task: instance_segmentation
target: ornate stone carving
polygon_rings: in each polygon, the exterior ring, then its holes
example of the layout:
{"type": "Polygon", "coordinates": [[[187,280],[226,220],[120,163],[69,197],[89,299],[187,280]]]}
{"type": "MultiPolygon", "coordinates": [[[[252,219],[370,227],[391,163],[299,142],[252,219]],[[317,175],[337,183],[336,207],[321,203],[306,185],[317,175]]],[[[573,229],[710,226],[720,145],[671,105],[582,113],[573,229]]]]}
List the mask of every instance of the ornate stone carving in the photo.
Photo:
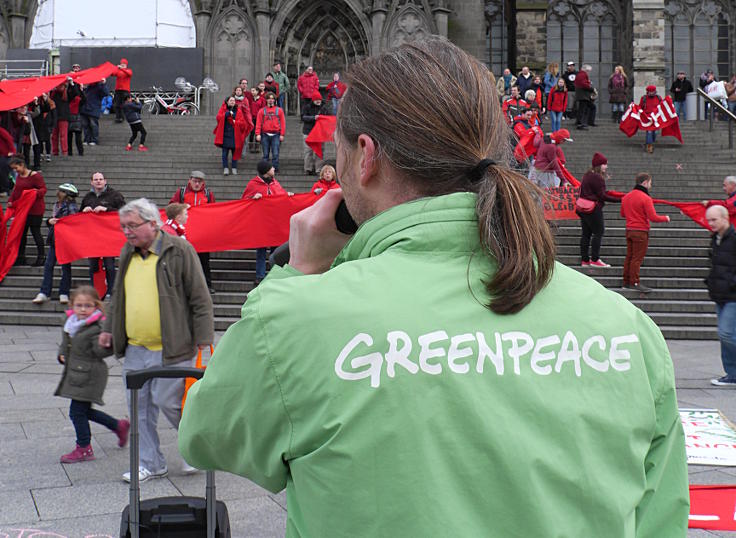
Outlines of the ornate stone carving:
{"type": "Polygon", "coordinates": [[[424,19],[421,13],[413,7],[409,7],[399,14],[390,36],[389,41],[392,46],[398,46],[406,42],[410,42],[424,38],[430,33],[426,28],[424,19]]]}
{"type": "Polygon", "coordinates": [[[498,15],[502,13],[501,7],[499,2],[486,0],[484,7],[484,14],[486,19],[489,23],[498,15]]]}
{"type": "Polygon", "coordinates": [[[224,18],[221,23],[221,30],[218,36],[218,41],[225,40],[223,41],[237,42],[244,41],[246,42],[250,41],[250,36],[247,30],[245,20],[237,14],[233,13],[224,18]]]}

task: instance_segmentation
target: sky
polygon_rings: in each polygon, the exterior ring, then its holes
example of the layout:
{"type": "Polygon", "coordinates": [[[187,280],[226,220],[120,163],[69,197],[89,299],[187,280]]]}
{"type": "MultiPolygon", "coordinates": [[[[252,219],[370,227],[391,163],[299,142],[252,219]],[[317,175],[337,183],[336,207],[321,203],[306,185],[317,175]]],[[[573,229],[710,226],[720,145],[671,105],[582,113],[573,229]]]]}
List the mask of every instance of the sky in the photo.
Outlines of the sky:
{"type": "Polygon", "coordinates": [[[31,38],[31,48],[54,48],[60,46],[164,46],[195,47],[195,32],[188,0],[40,0],[31,38]]]}

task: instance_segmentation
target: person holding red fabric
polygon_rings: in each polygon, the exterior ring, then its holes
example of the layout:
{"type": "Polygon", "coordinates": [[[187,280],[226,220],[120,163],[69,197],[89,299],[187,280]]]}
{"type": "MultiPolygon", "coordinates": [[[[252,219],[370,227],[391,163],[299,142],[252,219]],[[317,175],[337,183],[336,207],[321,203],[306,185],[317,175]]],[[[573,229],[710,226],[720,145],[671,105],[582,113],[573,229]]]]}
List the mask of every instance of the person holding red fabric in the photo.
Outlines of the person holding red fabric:
{"type": "MultiPolygon", "coordinates": [[[[275,168],[270,162],[264,159],[257,164],[257,175],[249,181],[242,195],[241,199],[248,200],[258,200],[264,197],[284,195],[293,196],[293,192],[287,192],[275,178],[275,168]]],[[[254,282],[256,286],[265,278],[267,250],[272,251],[274,246],[265,246],[256,249],[256,273],[254,282]]]]}
{"type": "Polygon", "coordinates": [[[78,156],[83,156],[84,153],[82,137],[82,124],[81,117],[79,112],[82,101],[81,90],[78,95],[74,96],[69,102],[69,118],[67,139],[68,149],[68,155],[73,156],[73,145],[76,144],[78,156]]]}
{"type": "Polygon", "coordinates": [[[670,217],[666,215],[657,215],[654,205],[649,193],[652,185],[652,176],[646,173],[639,173],[636,177],[636,184],[633,190],[622,198],[620,213],[626,220],[626,240],[627,248],[623,271],[623,288],[637,290],[643,293],[650,293],[652,289],[640,283],[639,276],[640,268],[647,251],[650,222],[670,222],[670,217]]]}
{"type": "Polygon", "coordinates": [[[522,111],[520,115],[514,118],[513,126],[513,130],[516,135],[517,140],[527,131],[534,125],[532,119],[534,115],[534,111],[530,108],[527,108],[522,111]]]}
{"type": "MultiPolygon", "coordinates": [[[[306,140],[314,128],[317,120],[321,116],[330,115],[330,110],[322,104],[322,96],[318,90],[311,97],[311,102],[307,103],[302,109],[301,117],[303,125],[304,152],[303,165],[304,174],[309,175],[317,175],[317,169],[320,165],[320,159],[317,155],[312,147],[306,143],[306,140]]],[[[321,154],[323,145],[319,144],[321,154]]]]}
{"type": "Polygon", "coordinates": [[[607,193],[605,186],[605,177],[608,164],[607,158],[603,154],[596,152],[593,157],[591,169],[583,176],[580,188],[579,198],[595,202],[595,206],[591,212],[583,212],[578,208],[576,212],[580,219],[582,231],[580,246],[581,250],[581,266],[586,267],[590,266],[594,267],[607,268],[611,266],[599,258],[600,249],[605,228],[604,223],[603,208],[606,202],[620,202],[619,198],[607,193]]]}
{"type": "Polygon", "coordinates": [[[3,198],[8,196],[10,189],[10,183],[9,178],[10,170],[7,159],[15,153],[15,144],[11,135],[6,129],[0,127],[0,197],[3,198]]]}
{"type": "Polygon", "coordinates": [[[550,116],[551,122],[551,128],[552,132],[560,130],[562,117],[567,108],[568,100],[568,91],[564,79],[560,77],[548,96],[547,103],[547,110],[550,116]]]}
{"type": "Polygon", "coordinates": [[[27,216],[24,230],[20,242],[18,254],[15,265],[19,266],[27,265],[25,254],[27,233],[30,228],[37,250],[36,260],[30,265],[34,267],[43,266],[45,262],[45,251],[43,239],[40,229],[45,209],[45,203],[44,199],[47,189],[43,176],[38,172],[34,172],[27,168],[23,158],[16,155],[9,161],[9,166],[17,174],[15,187],[8,200],[8,207],[12,207],[25,190],[36,189],[36,199],[27,216]]]}
{"type": "Polygon", "coordinates": [[[56,124],[53,129],[51,137],[53,155],[57,156],[60,152],[64,156],[68,151],[68,131],[70,115],[70,109],[69,102],[79,94],[79,86],[73,83],[71,79],[66,82],[61,84],[51,91],[50,98],[54,101],[56,110],[56,124]]]}
{"type": "Polygon", "coordinates": [[[321,168],[318,181],[313,184],[310,192],[316,195],[320,194],[331,189],[340,188],[340,186],[336,179],[336,172],[334,167],[330,165],[325,165],[321,168]]]}
{"type": "Polygon", "coordinates": [[[529,105],[520,95],[518,86],[512,86],[511,91],[511,96],[503,102],[502,109],[508,125],[511,125],[514,118],[521,114],[522,111],[529,107],[529,105]]]}
{"type": "Polygon", "coordinates": [[[266,106],[259,111],[256,122],[256,140],[261,143],[264,160],[268,160],[270,154],[276,172],[279,172],[279,152],[280,144],[284,139],[286,127],[285,117],[282,109],[275,105],[276,98],[274,94],[270,92],[266,94],[266,106]]]}
{"type": "Polygon", "coordinates": [[[237,165],[242,155],[243,145],[248,134],[252,129],[253,125],[248,113],[237,104],[235,97],[230,96],[220,109],[216,117],[217,124],[213,132],[215,136],[214,144],[222,149],[222,155],[223,175],[233,174],[237,176],[237,165]],[[229,168],[228,163],[228,154],[232,154],[229,168]]]}
{"type": "MultiPolygon", "coordinates": [[[[642,111],[648,114],[655,112],[662,102],[662,98],[657,93],[657,88],[653,85],[646,86],[646,95],[641,97],[639,105],[642,111]]],[[[653,130],[646,130],[645,151],[651,154],[654,150],[654,146],[657,131],[653,130]]]]}
{"type": "Polygon", "coordinates": [[[340,74],[336,71],[333,75],[333,81],[328,84],[327,89],[327,99],[332,103],[332,115],[337,115],[338,108],[340,100],[343,96],[347,88],[347,87],[344,83],[340,81],[340,74]]]}
{"type": "Polygon", "coordinates": [[[730,221],[732,222],[736,221],[736,176],[727,176],[723,182],[723,189],[727,199],[725,200],[703,200],[702,203],[706,208],[716,205],[725,206],[728,211],[730,221]]]}
{"type": "Polygon", "coordinates": [[[319,91],[319,79],[312,66],[311,65],[306,68],[304,73],[297,79],[297,86],[300,96],[300,111],[303,109],[315,91],[319,91]]]}
{"type": "Polygon", "coordinates": [[[569,131],[564,128],[550,135],[543,135],[539,133],[535,136],[534,145],[538,147],[535,157],[534,163],[530,170],[529,179],[541,188],[547,188],[558,187],[565,178],[563,167],[566,160],[563,152],[560,146],[567,141],[572,142],[569,131]]]}
{"type": "Polygon", "coordinates": [[[130,89],[132,74],[132,69],[129,68],[127,59],[121,58],[120,62],[117,67],[117,71],[112,76],[116,76],[116,81],[113,106],[116,116],[115,123],[122,123],[123,119],[123,105],[130,94],[130,89]]]}

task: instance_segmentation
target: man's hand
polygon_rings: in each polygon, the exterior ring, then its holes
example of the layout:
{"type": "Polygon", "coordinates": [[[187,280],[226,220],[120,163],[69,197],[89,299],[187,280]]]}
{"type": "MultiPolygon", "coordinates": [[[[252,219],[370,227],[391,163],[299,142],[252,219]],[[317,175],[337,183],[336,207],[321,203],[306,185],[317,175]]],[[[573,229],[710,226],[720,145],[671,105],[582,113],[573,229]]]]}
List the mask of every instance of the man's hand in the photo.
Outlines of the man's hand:
{"type": "Polygon", "coordinates": [[[314,190],[314,194],[317,195],[321,194],[323,190],[322,188],[318,188],[314,190]]]}
{"type": "Polygon", "coordinates": [[[703,206],[708,207],[709,201],[707,200],[702,200],[701,203],[703,206]]]}
{"type": "Polygon", "coordinates": [[[49,224],[53,226],[54,225],[58,222],[59,219],[57,218],[50,218],[48,222],[49,222],[49,224]]]}
{"type": "Polygon", "coordinates": [[[328,270],[337,255],[351,237],[336,230],[335,214],[342,197],[342,189],[332,189],[313,205],[296,214],[291,217],[289,242],[290,248],[290,258],[289,265],[305,274],[319,274],[328,270]]]}
{"type": "Polygon", "coordinates": [[[282,136],[281,134],[279,137],[280,142],[283,142],[284,138],[283,134],[282,136]]]}
{"type": "Polygon", "coordinates": [[[93,210],[93,208],[89,206],[87,206],[81,211],[84,213],[92,212],[93,210]]]}
{"type": "Polygon", "coordinates": [[[99,335],[98,340],[98,344],[101,346],[99,347],[108,348],[112,346],[112,334],[108,332],[101,332],[99,335]]]}
{"type": "Polygon", "coordinates": [[[666,222],[668,222],[668,224],[671,220],[670,216],[667,215],[666,218],[666,222]]]}
{"type": "Polygon", "coordinates": [[[95,213],[106,212],[107,210],[108,209],[104,206],[100,206],[102,205],[95,207],[94,210],[95,213]]]}
{"type": "Polygon", "coordinates": [[[291,197],[292,196],[294,196],[294,193],[290,191],[287,191],[287,195],[291,197]]]}
{"type": "Polygon", "coordinates": [[[261,141],[261,135],[256,135],[256,141],[259,142],[261,141]]]}
{"type": "Polygon", "coordinates": [[[255,200],[263,198],[261,193],[257,193],[251,198],[255,200]]]}

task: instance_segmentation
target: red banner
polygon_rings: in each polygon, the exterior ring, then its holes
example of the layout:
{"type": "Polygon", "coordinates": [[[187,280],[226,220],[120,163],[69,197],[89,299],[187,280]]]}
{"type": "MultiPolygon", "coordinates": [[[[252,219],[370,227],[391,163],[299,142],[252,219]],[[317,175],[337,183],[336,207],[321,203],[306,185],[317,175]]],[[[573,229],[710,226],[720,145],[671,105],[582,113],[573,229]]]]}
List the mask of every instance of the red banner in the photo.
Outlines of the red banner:
{"type": "Polygon", "coordinates": [[[333,135],[336,128],[336,116],[320,115],[317,119],[313,128],[305,140],[305,142],[321,160],[323,158],[322,143],[333,141],[333,135]]]}
{"type": "Polygon", "coordinates": [[[715,530],[736,530],[736,485],[690,485],[690,505],[689,528],[695,528],[715,530]]]}
{"type": "MultiPolygon", "coordinates": [[[[292,196],[278,196],[266,197],[256,200],[239,200],[201,205],[189,208],[186,230],[187,238],[198,252],[211,252],[279,245],[288,240],[290,216],[315,203],[320,198],[311,192],[292,196]]],[[[126,240],[119,226],[118,213],[78,213],[59,220],[55,226],[56,257],[60,264],[68,263],[81,258],[93,257],[118,256],[126,240]]]]}
{"type": "Polygon", "coordinates": [[[575,211],[575,207],[576,201],[579,195],[579,186],[566,185],[558,187],[547,189],[548,195],[543,204],[545,217],[548,220],[571,220],[579,218],[575,211]]]}
{"type": "Polygon", "coordinates": [[[659,105],[655,111],[651,113],[644,112],[637,104],[632,102],[625,113],[622,117],[619,127],[628,137],[632,137],[639,129],[650,131],[662,130],[662,136],[675,136],[681,143],[683,142],[680,130],[678,117],[676,113],[670,96],[667,96],[659,105]]]}
{"type": "Polygon", "coordinates": [[[36,202],[37,189],[30,189],[23,192],[19,199],[14,202],[13,207],[7,209],[2,218],[0,233],[0,271],[0,282],[4,278],[17,259],[18,251],[20,243],[25,227],[26,219],[31,206],[36,202]],[[12,220],[8,231],[7,223],[12,220]]]}
{"type": "Polygon", "coordinates": [[[91,84],[100,81],[116,72],[118,68],[109,62],[105,62],[99,66],[74,73],[37,77],[7,80],[0,83],[0,111],[10,110],[31,103],[35,97],[48,92],[71,77],[76,82],[80,84],[91,84]]]}

